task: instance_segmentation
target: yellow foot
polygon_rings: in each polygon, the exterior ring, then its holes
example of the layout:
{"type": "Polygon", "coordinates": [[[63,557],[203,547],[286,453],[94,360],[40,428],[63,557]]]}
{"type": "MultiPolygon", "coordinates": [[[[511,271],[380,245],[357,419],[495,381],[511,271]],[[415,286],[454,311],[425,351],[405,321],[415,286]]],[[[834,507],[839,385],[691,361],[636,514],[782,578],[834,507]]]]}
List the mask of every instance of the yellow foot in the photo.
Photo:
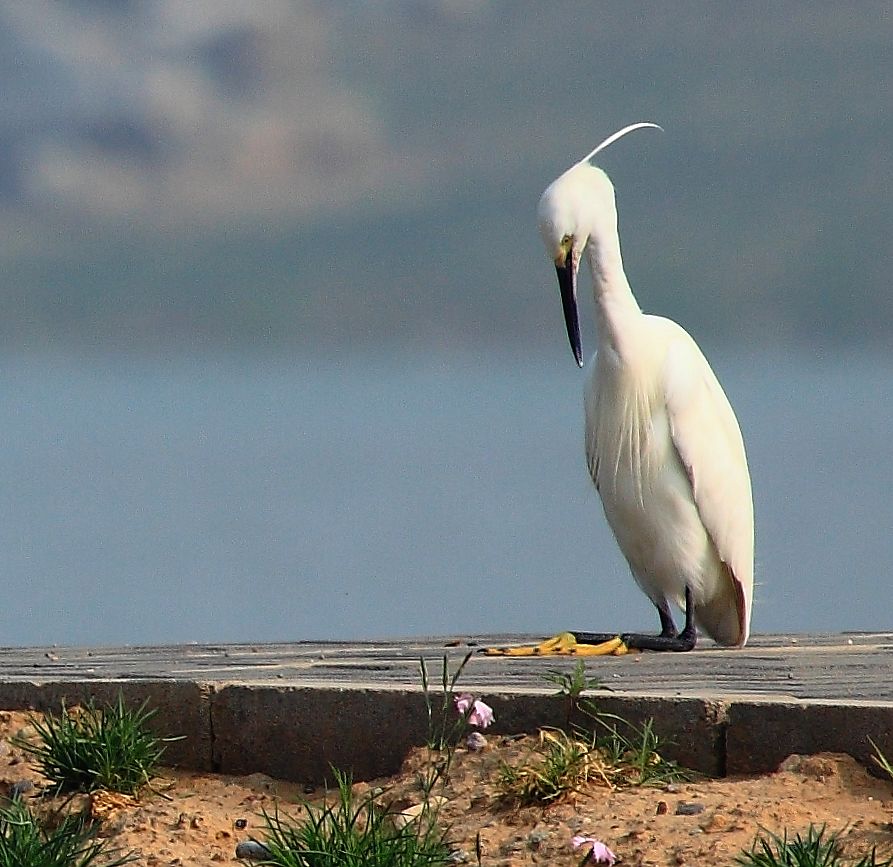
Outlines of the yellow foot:
{"type": "Polygon", "coordinates": [[[623,655],[629,653],[629,649],[619,636],[599,644],[579,644],[573,634],[569,632],[563,632],[536,645],[529,645],[502,647],[492,647],[484,648],[483,652],[487,655],[496,656],[547,656],[566,655],[589,656],[612,655],[623,655]]]}

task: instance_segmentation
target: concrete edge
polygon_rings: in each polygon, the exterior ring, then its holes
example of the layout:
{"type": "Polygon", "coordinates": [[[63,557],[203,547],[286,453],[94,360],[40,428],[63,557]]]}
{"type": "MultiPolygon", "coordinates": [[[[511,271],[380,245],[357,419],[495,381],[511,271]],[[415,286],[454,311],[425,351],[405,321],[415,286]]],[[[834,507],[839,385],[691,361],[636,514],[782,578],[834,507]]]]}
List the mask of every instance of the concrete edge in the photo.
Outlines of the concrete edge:
{"type": "MultiPolygon", "coordinates": [[[[71,706],[92,699],[100,704],[115,700],[119,692],[134,707],[145,701],[157,711],[151,726],[160,737],[186,737],[168,743],[164,762],[182,768],[231,774],[264,773],[276,778],[318,783],[331,776],[331,766],[351,771],[357,780],[395,774],[410,748],[425,743],[428,716],[419,689],[331,688],[130,679],[35,682],[0,682],[0,710],[58,710],[62,701],[71,706]]],[[[651,717],[656,731],[666,742],[664,756],[712,777],[772,772],[790,753],[845,752],[873,770],[871,739],[889,757],[893,758],[893,702],[853,702],[755,699],[747,697],[692,697],[592,693],[589,697],[602,713],[616,714],[638,727],[651,717]]],[[[495,711],[496,723],[487,733],[504,734],[529,733],[546,726],[568,727],[568,706],[562,698],[537,692],[516,692],[484,695],[495,711]]],[[[584,723],[586,717],[574,716],[571,722],[584,723]]]]}

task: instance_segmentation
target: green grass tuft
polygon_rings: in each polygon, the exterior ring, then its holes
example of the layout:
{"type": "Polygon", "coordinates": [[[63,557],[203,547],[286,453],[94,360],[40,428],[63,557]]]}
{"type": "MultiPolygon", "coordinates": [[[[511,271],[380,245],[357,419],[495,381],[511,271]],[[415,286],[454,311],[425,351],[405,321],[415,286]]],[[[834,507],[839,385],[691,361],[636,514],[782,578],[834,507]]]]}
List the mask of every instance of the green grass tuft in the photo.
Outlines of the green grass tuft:
{"type": "Polygon", "coordinates": [[[804,837],[799,834],[790,840],[786,832],[780,837],[771,833],[761,834],[754,843],[751,851],[738,856],[735,863],[744,867],[891,867],[892,860],[878,860],[875,849],[860,857],[858,861],[844,857],[841,850],[838,833],[826,833],[825,825],[818,828],[811,824],[804,837]]]}
{"type": "Polygon", "coordinates": [[[584,659],[577,659],[575,666],[571,671],[550,670],[542,677],[559,688],[555,695],[564,698],[566,709],[566,726],[570,729],[574,713],[580,709],[580,700],[584,692],[595,689],[609,689],[596,677],[587,677],[584,659]]]}
{"type": "Polygon", "coordinates": [[[570,793],[579,791],[594,774],[601,774],[601,768],[597,766],[593,743],[569,734],[560,729],[542,729],[539,735],[539,742],[533,751],[532,760],[518,766],[503,763],[499,768],[498,786],[503,798],[525,804],[548,804],[570,793]]]}
{"type": "Polygon", "coordinates": [[[557,695],[575,701],[579,699],[585,691],[606,688],[600,679],[596,677],[587,677],[584,659],[577,659],[574,667],[571,671],[549,670],[543,675],[544,679],[558,687],[557,695]]]}
{"type": "Polygon", "coordinates": [[[663,786],[670,783],[691,780],[696,776],[693,772],[663,758],[659,751],[662,743],[650,718],[639,728],[616,715],[591,712],[600,730],[589,734],[578,729],[571,735],[561,729],[544,729],[540,731],[538,743],[533,747],[525,763],[513,765],[504,762],[499,769],[498,785],[503,798],[516,802],[546,804],[578,790],[590,782],[614,788],[632,786],[663,786]]]}
{"type": "Polygon", "coordinates": [[[303,821],[284,819],[277,811],[272,814],[263,813],[266,828],[265,839],[258,841],[270,852],[267,859],[249,862],[255,866],[278,867],[422,867],[448,864],[449,852],[444,833],[437,826],[436,808],[425,812],[415,820],[403,825],[395,821],[396,812],[377,804],[371,794],[361,798],[354,795],[349,775],[334,771],[339,793],[335,803],[316,806],[306,802],[303,806],[305,816],[303,821]]]}
{"type": "Polygon", "coordinates": [[[0,867],[95,867],[116,867],[136,860],[133,854],[120,855],[109,847],[108,841],[96,839],[92,831],[80,816],[68,816],[58,826],[51,830],[42,827],[21,800],[16,799],[0,809],[0,867]]]}
{"type": "Polygon", "coordinates": [[[42,719],[31,717],[30,722],[37,735],[37,739],[17,737],[11,739],[12,744],[30,755],[57,792],[76,791],[88,792],[103,789],[133,795],[149,783],[155,775],[167,739],[159,739],[145,728],[158,711],[148,710],[146,701],[136,710],[128,709],[120,693],[117,702],[106,707],[97,708],[92,701],[83,708],[68,713],[63,702],[60,715],[48,714],[42,719]]]}
{"type": "Polygon", "coordinates": [[[662,756],[663,740],[655,731],[653,718],[649,718],[639,727],[618,716],[595,711],[593,718],[604,733],[596,736],[595,743],[603,758],[616,772],[612,781],[616,784],[643,786],[661,786],[671,783],[689,781],[696,776],[693,772],[662,756]]]}

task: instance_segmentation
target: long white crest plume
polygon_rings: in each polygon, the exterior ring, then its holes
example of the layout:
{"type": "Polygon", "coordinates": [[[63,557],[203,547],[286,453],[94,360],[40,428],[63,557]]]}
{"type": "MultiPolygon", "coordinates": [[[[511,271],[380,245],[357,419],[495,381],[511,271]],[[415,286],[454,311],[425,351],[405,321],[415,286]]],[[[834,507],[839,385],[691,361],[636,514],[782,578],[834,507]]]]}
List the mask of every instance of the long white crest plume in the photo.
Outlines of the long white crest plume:
{"type": "Polygon", "coordinates": [[[589,154],[579,161],[581,164],[589,161],[597,154],[608,146],[627,134],[635,130],[642,128],[654,128],[664,132],[662,127],[654,123],[648,122],[639,122],[627,126],[614,133],[604,140],[593,150],[589,154]]]}

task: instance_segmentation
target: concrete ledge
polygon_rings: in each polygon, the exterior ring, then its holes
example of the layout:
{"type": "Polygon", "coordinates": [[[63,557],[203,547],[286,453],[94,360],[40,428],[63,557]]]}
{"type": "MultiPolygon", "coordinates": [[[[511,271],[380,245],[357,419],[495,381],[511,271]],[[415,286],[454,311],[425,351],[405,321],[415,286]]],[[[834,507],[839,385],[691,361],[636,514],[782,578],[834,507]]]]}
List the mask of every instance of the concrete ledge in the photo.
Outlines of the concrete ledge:
{"type": "MultiPolygon", "coordinates": [[[[158,712],[151,725],[160,737],[186,736],[167,745],[166,761],[185,768],[235,774],[261,772],[284,779],[319,782],[330,775],[330,765],[351,771],[358,780],[396,772],[410,747],[424,743],[428,728],[418,672],[420,656],[432,662],[446,655],[452,672],[470,648],[483,643],[513,643],[523,636],[482,639],[409,639],[387,642],[89,649],[67,648],[0,649],[0,709],[59,710],[60,703],[111,702],[120,691],[133,707],[147,700],[158,712]]],[[[617,715],[638,726],[653,717],[656,733],[670,742],[663,751],[667,757],[712,776],[772,772],[790,753],[845,752],[872,769],[870,737],[889,758],[893,753],[893,634],[846,636],[759,636],[744,650],[729,651],[708,647],[686,654],[655,654],[586,660],[587,673],[613,688],[586,693],[602,712],[617,715]]],[[[475,657],[463,673],[459,686],[485,698],[496,712],[495,733],[512,734],[567,724],[567,705],[543,679],[549,671],[572,671],[576,659],[475,657]]]]}
{"type": "MultiPolygon", "coordinates": [[[[364,779],[396,773],[410,748],[424,744],[427,733],[427,720],[423,697],[420,691],[299,689],[250,686],[229,686],[214,694],[211,700],[215,768],[227,773],[263,772],[273,776],[317,782],[331,777],[330,766],[351,769],[355,778],[364,779]]],[[[688,699],[637,698],[608,696],[598,698],[599,711],[620,716],[637,726],[654,717],[658,732],[674,741],[665,751],[668,757],[708,774],[721,776],[724,767],[723,718],[725,708],[710,702],[688,699]]],[[[544,726],[563,727],[568,723],[566,702],[552,695],[534,694],[486,695],[497,719],[490,732],[497,734],[531,733],[544,726]]],[[[591,729],[593,722],[578,714],[573,723],[591,729]]]]}
{"type": "Polygon", "coordinates": [[[817,700],[809,702],[744,701],[731,703],[728,712],[729,721],[726,736],[727,774],[761,773],[775,770],[788,755],[827,752],[847,753],[871,770],[877,770],[871,759],[873,752],[869,738],[893,761],[893,702],[873,703],[858,700],[844,703],[817,700]]]}
{"type": "Polygon", "coordinates": [[[245,774],[259,771],[278,778],[317,782],[331,778],[331,767],[352,771],[355,779],[366,779],[391,774],[398,769],[411,746],[425,743],[427,728],[422,697],[418,692],[250,686],[226,686],[212,696],[211,715],[214,767],[222,773],[245,774]]]}
{"type": "MultiPolygon", "coordinates": [[[[419,690],[340,689],[136,681],[83,681],[64,683],[0,683],[0,709],[58,710],[63,699],[69,707],[93,698],[99,704],[115,700],[120,690],[133,707],[147,700],[158,712],[151,727],[161,737],[187,736],[168,745],[165,759],[174,766],[231,774],[265,773],[278,778],[318,783],[331,778],[331,766],[351,771],[357,780],[396,773],[410,748],[424,743],[428,728],[423,698],[419,690]]],[[[766,700],[720,700],[593,693],[591,697],[601,712],[616,715],[639,727],[651,717],[657,733],[668,741],[664,755],[712,777],[772,772],[791,753],[809,754],[824,751],[848,753],[871,769],[871,738],[889,756],[893,755],[893,703],[781,702],[766,700]]],[[[519,693],[487,695],[498,720],[490,731],[497,734],[530,733],[544,726],[562,727],[567,725],[567,704],[553,694],[519,693]]],[[[592,729],[591,721],[577,714],[573,723],[592,729]]]]}

